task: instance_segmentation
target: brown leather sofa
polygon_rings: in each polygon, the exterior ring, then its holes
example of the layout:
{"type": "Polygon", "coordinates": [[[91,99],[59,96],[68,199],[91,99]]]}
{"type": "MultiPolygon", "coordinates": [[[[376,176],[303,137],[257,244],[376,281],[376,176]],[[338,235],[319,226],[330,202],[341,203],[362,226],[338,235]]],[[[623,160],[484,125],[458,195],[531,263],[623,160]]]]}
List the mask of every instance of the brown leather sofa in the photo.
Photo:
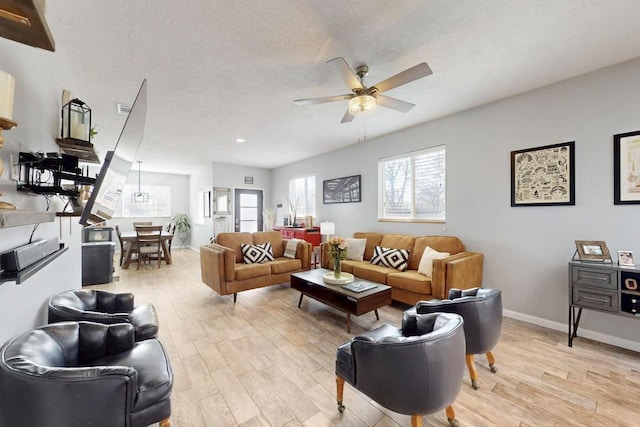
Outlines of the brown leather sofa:
{"type": "MultiPolygon", "coordinates": [[[[385,284],[392,287],[392,300],[414,305],[420,300],[441,299],[447,298],[451,288],[465,289],[482,286],[484,254],[465,251],[465,247],[458,237],[450,236],[415,236],[400,234],[388,234],[369,232],[355,232],[353,238],[366,239],[363,261],[347,260],[341,261],[341,270],[367,280],[385,284]],[[370,263],[375,246],[409,250],[409,268],[404,272],[391,268],[370,263]],[[451,255],[443,259],[434,259],[431,279],[417,271],[424,251],[427,246],[439,252],[447,252],[451,255]]],[[[333,269],[333,261],[329,255],[327,243],[322,243],[321,248],[321,264],[323,268],[333,269]]]]}
{"type": "Polygon", "coordinates": [[[285,258],[284,253],[287,242],[291,239],[283,239],[281,232],[229,232],[216,235],[216,243],[202,246],[200,252],[202,281],[220,295],[226,295],[233,294],[236,302],[238,292],[278,284],[289,282],[291,273],[309,270],[311,264],[312,244],[301,240],[297,243],[295,258],[285,258]],[[275,260],[261,263],[248,264],[244,263],[241,245],[246,244],[258,245],[270,242],[275,260]]]}

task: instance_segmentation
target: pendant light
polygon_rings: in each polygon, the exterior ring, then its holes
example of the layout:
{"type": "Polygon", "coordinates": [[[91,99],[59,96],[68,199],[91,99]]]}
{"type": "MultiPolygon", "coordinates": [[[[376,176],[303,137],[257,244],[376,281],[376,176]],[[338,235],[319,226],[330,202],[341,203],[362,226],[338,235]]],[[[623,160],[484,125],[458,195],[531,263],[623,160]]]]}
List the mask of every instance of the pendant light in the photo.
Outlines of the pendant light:
{"type": "Polygon", "coordinates": [[[142,161],[138,160],[138,192],[133,193],[132,196],[132,202],[135,203],[141,203],[148,202],[149,198],[149,194],[141,192],[141,172],[140,168],[142,161]]]}

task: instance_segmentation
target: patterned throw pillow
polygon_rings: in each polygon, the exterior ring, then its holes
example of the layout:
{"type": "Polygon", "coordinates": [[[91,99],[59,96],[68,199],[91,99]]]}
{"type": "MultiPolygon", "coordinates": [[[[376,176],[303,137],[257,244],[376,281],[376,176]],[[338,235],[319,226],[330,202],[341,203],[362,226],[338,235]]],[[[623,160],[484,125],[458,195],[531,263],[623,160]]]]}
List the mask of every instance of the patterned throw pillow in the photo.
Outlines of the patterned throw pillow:
{"type": "Polygon", "coordinates": [[[243,260],[245,264],[261,263],[274,260],[273,252],[271,243],[266,243],[257,245],[241,244],[241,248],[243,256],[243,260]]]}
{"type": "Polygon", "coordinates": [[[406,271],[408,267],[409,257],[409,251],[404,249],[384,248],[385,247],[376,246],[372,257],[370,263],[376,265],[381,265],[401,271],[406,271]]]}

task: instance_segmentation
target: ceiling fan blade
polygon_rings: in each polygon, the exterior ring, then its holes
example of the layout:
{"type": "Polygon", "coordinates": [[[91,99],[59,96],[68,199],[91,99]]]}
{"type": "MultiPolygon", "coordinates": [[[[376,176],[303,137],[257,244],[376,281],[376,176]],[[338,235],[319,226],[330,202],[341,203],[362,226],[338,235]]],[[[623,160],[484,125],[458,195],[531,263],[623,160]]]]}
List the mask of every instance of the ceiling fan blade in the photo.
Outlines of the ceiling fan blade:
{"type": "Polygon", "coordinates": [[[363,90],[364,88],[362,84],[358,77],[353,71],[342,57],[337,57],[327,62],[339,76],[340,76],[350,89],[358,88],[363,90]]]}
{"type": "Polygon", "coordinates": [[[341,123],[346,123],[350,122],[354,119],[355,115],[350,112],[348,108],[344,115],[341,121],[341,123]]]}
{"type": "Polygon", "coordinates": [[[432,74],[432,71],[425,61],[423,62],[378,83],[372,86],[378,90],[378,94],[411,82],[418,79],[425,77],[432,74]]]}
{"type": "Polygon", "coordinates": [[[405,113],[412,109],[416,105],[403,101],[390,97],[382,95],[376,94],[376,100],[378,105],[405,113]]]}
{"type": "Polygon", "coordinates": [[[355,94],[346,94],[344,95],[339,95],[335,96],[323,97],[304,99],[294,100],[295,103],[302,106],[338,101],[347,100],[351,99],[355,94]]]}

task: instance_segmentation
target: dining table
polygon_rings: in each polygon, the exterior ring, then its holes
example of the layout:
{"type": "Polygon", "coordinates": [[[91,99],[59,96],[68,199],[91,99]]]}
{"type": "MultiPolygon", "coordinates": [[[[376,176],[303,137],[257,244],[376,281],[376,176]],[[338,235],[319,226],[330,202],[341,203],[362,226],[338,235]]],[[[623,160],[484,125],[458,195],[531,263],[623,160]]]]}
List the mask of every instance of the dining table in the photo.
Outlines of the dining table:
{"type": "MultiPolygon", "coordinates": [[[[123,269],[128,269],[131,261],[132,253],[131,248],[136,246],[138,237],[136,231],[123,231],[121,234],[121,238],[125,252],[123,263],[121,267],[123,269]],[[129,242],[130,243],[125,245],[125,242],[129,242]]],[[[174,234],[166,231],[162,229],[160,239],[163,254],[163,258],[167,264],[172,264],[172,260],[168,242],[173,238],[174,234]]]]}

